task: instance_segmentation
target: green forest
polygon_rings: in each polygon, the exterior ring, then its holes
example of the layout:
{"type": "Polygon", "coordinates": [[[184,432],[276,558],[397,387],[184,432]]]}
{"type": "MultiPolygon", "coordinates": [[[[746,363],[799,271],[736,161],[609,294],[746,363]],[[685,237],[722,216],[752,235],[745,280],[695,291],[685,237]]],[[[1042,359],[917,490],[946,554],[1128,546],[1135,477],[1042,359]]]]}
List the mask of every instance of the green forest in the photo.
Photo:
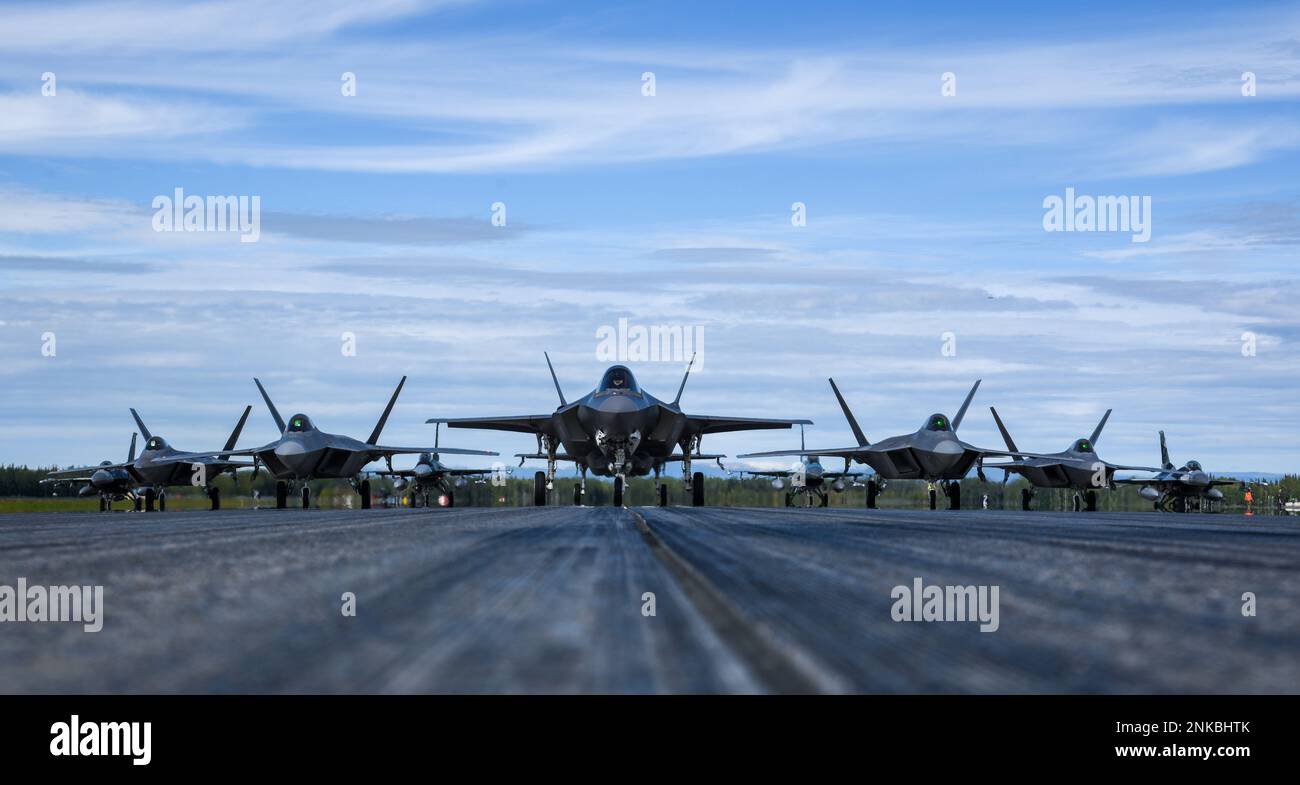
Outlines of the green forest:
{"type": "MultiPolygon", "coordinates": [[[[78,499],[75,484],[40,485],[50,468],[8,465],[0,469],[0,510],[49,509],[97,509],[97,498],[78,499]]],[[[707,503],[711,506],[746,507],[783,507],[786,490],[775,490],[767,479],[706,478],[707,503]]],[[[456,491],[456,506],[531,506],[533,483],[531,473],[527,468],[520,470],[502,486],[471,482],[456,491]]],[[[275,481],[263,471],[252,484],[246,471],[237,481],[227,474],[214,481],[221,491],[223,507],[274,506],[275,481]]],[[[972,476],[962,483],[962,506],[969,509],[981,508],[986,494],[989,509],[1018,509],[1023,479],[982,482],[972,476]]],[[[1300,498],[1300,475],[1288,475],[1277,483],[1249,485],[1254,497],[1252,510],[1260,515],[1278,511],[1286,501],[1300,498]]],[[[884,508],[922,508],[928,503],[924,482],[895,481],[881,494],[878,505],[884,508]]],[[[313,503],[323,507],[358,507],[357,495],[344,480],[312,481],[313,503]]],[[[1100,511],[1149,511],[1153,506],[1137,494],[1138,486],[1122,486],[1117,490],[1100,493],[1100,511]]],[[[206,509],[208,502],[200,488],[170,488],[167,493],[170,509],[206,509]]],[[[655,503],[653,478],[630,479],[625,501],[630,507],[655,503]]],[[[1071,510],[1072,492],[1064,490],[1038,489],[1035,510],[1071,510]]],[[[608,480],[588,479],[586,505],[605,506],[612,504],[612,483],[608,480]]],[[[830,495],[831,507],[865,507],[865,489],[859,485],[830,495]]],[[[560,476],[549,503],[560,505],[572,504],[575,477],[560,476]]],[[[1241,486],[1221,486],[1225,496],[1222,511],[1240,513],[1246,510],[1241,486]]],[[[409,496],[394,491],[389,480],[373,480],[374,493],[388,496],[389,505],[410,504],[409,496]]],[[[670,504],[689,503],[679,478],[668,478],[670,504]]],[[[807,503],[796,496],[796,504],[807,503]]]]}

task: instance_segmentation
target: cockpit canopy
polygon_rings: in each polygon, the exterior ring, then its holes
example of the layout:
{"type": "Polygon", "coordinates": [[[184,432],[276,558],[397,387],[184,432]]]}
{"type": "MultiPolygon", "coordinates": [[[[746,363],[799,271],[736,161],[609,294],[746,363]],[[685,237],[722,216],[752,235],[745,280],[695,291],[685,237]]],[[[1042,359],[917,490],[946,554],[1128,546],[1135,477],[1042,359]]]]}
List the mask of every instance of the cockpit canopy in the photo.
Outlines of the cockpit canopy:
{"type": "Polygon", "coordinates": [[[1198,461],[1193,460],[1188,462],[1185,468],[1190,471],[1203,471],[1202,467],[1198,461]]]}
{"type": "Polygon", "coordinates": [[[1090,453],[1094,452],[1093,446],[1088,439],[1078,439],[1074,445],[1074,451],[1084,453],[1090,453]]]}
{"type": "Polygon", "coordinates": [[[432,454],[428,452],[424,452],[419,454],[417,464],[431,464],[433,459],[432,458],[432,454]]]}
{"type": "Polygon", "coordinates": [[[938,413],[930,415],[923,430],[936,431],[949,431],[951,430],[948,418],[944,415],[938,413]]]}
{"type": "Polygon", "coordinates": [[[167,442],[162,438],[158,436],[152,436],[147,442],[145,446],[145,450],[155,451],[164,449],[168,447],[167,442]]]}
{"type": "Polygon", "coordinates": [[[315,430],[315,427],[311,420],[304,414],[295,414],[289,419],[286,430],[288,432],[302,432],[315,430]]]}
{"type": "Polygon", "coordinates": [[[609,368],[602,377],[598,390],[602,392],[615,391],[623,391],[635,393],[640,393],[639,387],[632,372],[625,366],[617,365],[609,368]]]}

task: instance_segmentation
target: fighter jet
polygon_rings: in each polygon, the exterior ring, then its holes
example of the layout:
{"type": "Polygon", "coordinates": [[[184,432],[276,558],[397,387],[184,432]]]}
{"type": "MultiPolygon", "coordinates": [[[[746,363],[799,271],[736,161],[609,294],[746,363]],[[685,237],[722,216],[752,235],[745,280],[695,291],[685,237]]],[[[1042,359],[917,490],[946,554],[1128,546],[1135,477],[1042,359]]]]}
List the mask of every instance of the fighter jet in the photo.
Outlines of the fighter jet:
{"type": "Polygon", "coordinates": [[[703,416],[686,414],[680,409],[680,400],[694,361],[693,356],[672,403],[661,401],[640,388],[631,370],[622,364],[607,368],[595,389],[571,403],[566,400],[548,355],[544,354],[561,405],[552,414],[473,418],[432,418],[429,423],[445,422],[452,427],[531,433],[537,437],[538,451],[518,455],[521,466],[526,459],[547,460],[547,470],[534,473],[534,502],[538,507],[547,504],[547,491],[553,489],[557,461],[573,461],[580,473],[580,481],[574,485],[574,505],[582,505],[587,474],[614,477],[614,505],[622,506],[626,477],[654,474],[659,506],[667,506],[667,487],[661,480],[661,472],[668,462],[682,463],[684,485],[695,507],[704,505],[704,473],[691,471],[693,460],[719,460],[725,456],[701,454],[701,440],[706,434],[763,429],[788,428],[796,424],[811,424],[810,420],[703,416]]]}
{"type": "Polygon", "coordinates": [[[1203,469],[1200,463],[1194,460],[1188,462],[1177,470],[1170,460],[1164,431],[1159,431],[1162,468],[1156,476],[1146,479],[1131,479],[1115,480],[1120,484],[1142,485],[1138,493],[1144,498],[1152,502],[1155,509],[1161,511],[1188,512],[1195,510],[1211,511],[1214,503],[1223,499],[1223,494],[1216,486],[1238,485],[1238,481],[1215,479],[1203,469]]]}
{"type": "MultiPolygon", "coordinates": [[[[1070,488],[1083,492],[1083,498],[1076,492],[1073,501],[1076,513],[1081,507],[1090,513],[1097,510],[1097,488],[1114,488],[1116,471],[1161,471],[1156,468],[1119,465],[1104,461],[1096,454],[1096,444],[1112,411],[1108,408],[1089,438],[1078,438],[1064,451],[1031,458],[1015,458],[1011,463],[986,463],[983,468],[996,468],[1008,473],[1017,473],[1025,477],[1033,487],[1021,489],[1022,510],[1030,510],[1035,488],[1070,488]]],[[[1019,450],[994,407],[989,408],[1008,449],[1018,454],[1019,450]]]]}
{"type": "MultiPolygon", "coordinates": [[[[834,382],[830,379],[831,386],[858,444],[852,447],[810,450],[817,455],[844,458],[846,472],[852,462],[866,464],[876,472],[868,482],[866,503],[869,508],[875,508],[878,494],[883,488],[882,480],[919,479],[929,482],[929,501],[931,510],[936,507],[936,482],[940,483],[949,500],[949,509],[960,509],[960,481],[975,466],[983,480],[982,470],[977,469],[986,456],[1009,456],[1017,453],[976,447],[959,439],[956,433],[981,381],[976,381],[953,419],[938,413],[930,415],[916,432],[888,438],[874,444],[870,444],[834,382]]],[[[739,455],[739,459],[800,454],[796,451],[782,450],[739,455]]]]}
{"type": "Polygon", "coordinates": [[[251,455],[254,460],[254,476],[263,464],[277,480],[277,509],[286,509],[288,496],[296,482],[302,482],[302,507],[310,507],[310,488],[305,482],[314,479],[348,479],[361,498],[361,508],[367,509],[371,507],[370,481],[363,476],[362,469],[372,462],[383,458],[392,472],[392,456],[402,454],[446,453],[453,454],[496,456],[496,452],[453,448],[399,447],[378,445],[378,439],[406,380],[404,375],[366,442],[320,431],[306,414],[295,414],[285,423],[260,381],[255,378],[255,383],[281,435],[278,439],[258,448],[234,452],[233,455],[251,455]]]}
{"type": "Polygon", "coordinates": [[[785,493],[785,506],[792,507],[796,498],[803,495],[809,508],[816,502],[819,507],[829,506],[829,492],[841,493],[847,488],[845,480],[862,476],[863,472],[843,471],[827,471],[820,462],[820,457],[806,453],[803,429],[801,425],[801,453],[798,463],[786,470],[756,470],[750,469],[728,470],[729,474],[742,476],[770,477],[773,489],[783,490],[789,481],[790,490],[785,493]]]}
{"type": "Polygon", "coordinates": [[[170,486],[202,486],[209,498],[213,511],[220,508],[219,489],[211,483],[220,474],[228,472],[232,474],[253,464],[229,461],[252,407],[247,406],[222,450],[208,453],[180,451],[172,447],[163,437],[152,434],[134,407],[130,411],[146,441],[144,448],[138,458],[134,455],[135,433],[127,462],[119,464],[105,462],[95,467],[81,467],[50,473],[46,479],[57,481],[86,481],[91,484],[82,489],[81,496],[90,495],[85,488],[100,489],[102,511],[109,510],[111,501],[130,498],[138,509],[142,500],[145,512],[153,512],[156,504],[159,511],[166,510],[166,488],[170,486]],[[121,490],[127,485],[131,486],[128,491],[121,490]]]}
{"type": "Polygon", "coordinates": [[[505,477],[510,475],[510,470],[505,468],[469,469],[447,467],[439,461],[439,435],[436,427],[434,452],[421,453],[414,468],[371,472],[375,476],[394,477],[393,488],[400,492],[409,488],[412,495],[412,507],[417,499],[422,500],[425,507],[430,506],[430,494],[436,492],[439,505],[445,507],[455,507],[455,490],[466,487],[468,477],[481,484],[487,475],[505,477]]]}
{"type": "Polygon", "coordinates": [[[79,489],[78,496],[83,498],[98,494],[100,512],[111,511],[113,501],[132,500],[139,506],[134,479],[127,467],[134,463],[137,434],[133,433],[131,439],[127,461],[123,463],[116,463],[106,460],[96,466],[76,467],[49,473],[40,483],[54,485],[83,482],[88,483],[79,489]]]}

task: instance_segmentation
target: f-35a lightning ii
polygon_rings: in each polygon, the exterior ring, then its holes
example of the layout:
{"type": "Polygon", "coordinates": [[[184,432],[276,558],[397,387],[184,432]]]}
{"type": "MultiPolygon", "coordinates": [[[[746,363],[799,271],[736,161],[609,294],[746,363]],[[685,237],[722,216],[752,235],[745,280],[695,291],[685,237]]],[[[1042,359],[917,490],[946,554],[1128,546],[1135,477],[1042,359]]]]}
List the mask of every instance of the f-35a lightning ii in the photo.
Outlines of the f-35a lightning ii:
{"type": "Polygon", "coordinates": [[[452,468],[440,463],[438,450],[439,434],[436,426],[434,452],[421,453],[416,464],[412,469],[380,470],[369,474],[394,478],[392,487],[399,492],[409,489],[411,493],[411,505],[415,505],[416,499],[422,499],[425,508],[430,506],[430,493],[437,492],[440,506],[455,507],[455,490],[466,486],[468,477],[481,483],[486,475],[503,478],[510,476],[510,470],[497,464],[494,468],[478,469],[452,468]]]}
{"type": "Polygon", "coordinates": [[[803,429],[801,425],[801,452],[798,463],[786,470],[756,470],[750,469],[728,470],[728,474],[771,478],[772,487],[778,490],[784,490],[788,481],[791,489],[785,493],[785,506],[792,507],[797,496],[803,496],[810,508],[816,500],[818,507],[828,507],[830,492],[840,493],[847,489],[845,479],[860,477],[864,473],[851,471],[828,471],[821,465],[819,456],[806,453],[803,429]]]}
{"type": "MultiPolygon", "coordinates": [[[[1017,453],[1001,450],[993,450],[976,447],[958,439],[956,432],[981,382],[977,380],[953,419],[938,413],[930,415],[916,432],[892,437],[870,444],[832,378],[830,383],[858,444],[853,447],[809,450],[812,454],[844,458],[846,472],[852,462],[866,464],[876,472],[867,484],[866,505],[875,509],[878,495],[883,488],[882,480],[921,479],[929,483],[929,501],[931,510],[936,507],[935,483],[940,482],[949,500],[949,509],[960,509],[960,481],[975,466],[983,480],[982,469],[978,468],[986,456],[1009,456],[1017,453]]],[[[744,458],[796,455],[803,451],[782,450],[739,455],[744,458]]]]}
{"type": "Polygon", "coordinates": [[[614,478],[614,505],[622,506],[625,478],[654,473],[659,506],[667,506],[667,486],[661,482],[660,474],[668,462],[682,463],[685,490],[691,494],[692,506],[704,505],[704,473],[691,471],[693,460],[719,460],[725,456],[701,454],[701,441],[705,434],[764,429],[788,428],[796,424],[811,424],[810,420],[703,416],[686,414],[680,409],[680,400],[693,363],[689,364],[673,402],[663,402],[641,389],[630,369],[620,364],[607,368],[595,389],[572,403],[566,400],[548,356],[544,354],[561,404],[552,414],[475,418],[429,419],[430,423],[444,422],[453,427],[532,433],[539,443],[536,453],[520,454],[521,464],[527,459],[547,460],[547,470],[534,475],[534,502],[538,507],[547,504],[547,491],[553,488],[557,461],[573,461],[582,477],[574,487],[574,505],[582,504],[587,473],[614,478]]]}
{"type": "MultiPolygon", "coordinates": [[[[1016,458],[1010,463],[986,463],[983,468],[996,468],[1008,473],[1018,473],[1027,479],[1034,488],[1070,488],[1083,492],[1083,500],[1078,493],[1074,497],[1074,508],[1076,512],[1082,507],[1090,512],[1097,510],[1097,488],[1114,488],[1116,471],[1161,471],[1156,468],[1119,465],[1104,461],[1096,454],[1096,444],[1112,411],[1108,408],[1089,438],[1078,438],[1064,451],[1027,458],[1016,458]]],[[[995,409],[989,408],[1009,451],[1015,452],[1019,450],[995,409]]],[[[1023,488],[1021,501],[1023,510],[1030,510],[1035,491],[1031,488],[1023,488]]]]}
{"type": "Polygon", "coordinates": [[[248,467],[252,464],[229,461],[252,407],[247,406],[222,450],[209,453],[180,451],[170,446],[163,437],[152,434],[134,408],[129,409],[147,443],[139,456],[135,457],[135,434],[133,434],[128,461],[116,464],[106,461],[97,466],[73,468],[49,473],[45,482],[88,482],[78,493],[83,497],[99,492],[101,511],[108,511],[115,500],[131,499],[139,510],[142,501],[146,512],[154,511],[156,501],[159,512],[166,510],[166,488],[170,486],[203,486],[214,510],[220,508],[219,489],[210,483],[220,474],[228,472],[234,475],[238,469],[248,467]]]}
{"type": "Polygon", "coordinates": [[[1203,469],[1199,461],[1191,460],[1177,470],[1170,460],[1164,431],[1158,431],[1161,452],[1162,470],[1153,477],[1146,479],[1125,479],[1115,481],[1121,484],[1142,485],[1138,492],[1142,497],[1153,502],[1154,509],[1162,511],[1187,512],[1194,510],[1212,511],[1213,503],[1223,499],[1223,494],[1216,486],[1239,485],[1238,481],[1215,479],[1203,469]]]}
{"type": "Polygon", "coordinates": [[[287,422],[282,418],[259,379],[254,380],[281,434],[279,438],[261,447],[232,453],[236,455],[251,455],[254,460],[254,477],[262,464],[277,480],[277,509],[286,508],[288,495],[296,482],[302,482],[302,504],[304,508],[310,507],[310,488],[305,482],[314,479],[348,479],[361,498],[361,508],[368,509],[371,505],[370,481],[363,476],[362,469],[371,462],[384,459],[392,472],[391,460],[394,455],[405,454],[441,453],[495,456],[496,452],[452,448],[398,447],[379,445],[378,440],[406,380],[404,375],[366,442],[349,437],[320,431],[306,414],[294,414],[287,422]]]}

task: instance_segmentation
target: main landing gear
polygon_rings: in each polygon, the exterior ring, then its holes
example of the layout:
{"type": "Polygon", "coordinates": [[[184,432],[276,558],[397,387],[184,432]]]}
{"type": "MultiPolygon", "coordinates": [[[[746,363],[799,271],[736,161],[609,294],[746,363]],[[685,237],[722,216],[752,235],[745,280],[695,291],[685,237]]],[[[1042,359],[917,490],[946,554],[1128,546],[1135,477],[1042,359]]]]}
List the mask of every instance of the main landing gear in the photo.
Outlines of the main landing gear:
{"type": "Polygon", "coordinates": [[[961,507],[961,497],[960,482],[956,481],[950,481],[946,486],[945,491],[949,501],[949,510],[959,510],[961,507]]]}
{"type": "Polygon", "coordinates": [[[1022,488],[1021,493],[1021,507],[1022,511],[1030,511],[1032,508],[1032,504],[1035,494],[1031,488],[1022,488]]]}
{"type": "Polygon", "coordinates": [[[866,492],[866,507],[869,509],[876,509],[878,496],[881,489],[876,481],[873,479],[867,481],[866,492]]]}
{"type": "Polygon", "coordinates": [[[617,507],[622,507],[624,500],[624,479],[622,475],[616,475],[614,479],[613,494],[613,504],[617,507]]]}
{"type": "Polygon", "coordinates": [[[546,472],[541,471],[537,471],[534,476],[534,506],[541,507],[546,506],[547,479],[546,472]]]}

